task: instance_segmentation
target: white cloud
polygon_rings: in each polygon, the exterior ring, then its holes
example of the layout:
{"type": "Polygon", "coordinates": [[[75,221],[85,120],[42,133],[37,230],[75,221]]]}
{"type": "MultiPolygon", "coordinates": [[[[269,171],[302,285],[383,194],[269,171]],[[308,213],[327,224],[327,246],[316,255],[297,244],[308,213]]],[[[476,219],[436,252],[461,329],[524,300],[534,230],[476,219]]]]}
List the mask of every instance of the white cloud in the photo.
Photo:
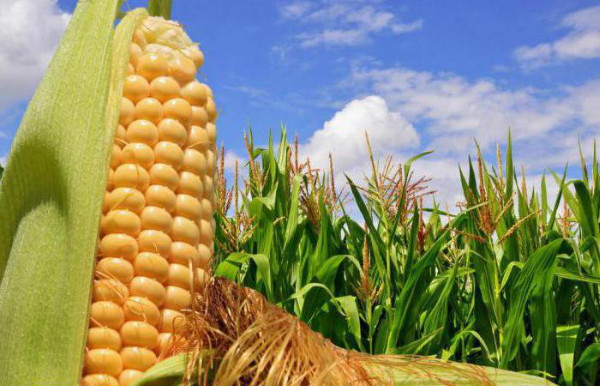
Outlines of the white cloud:
{"type": "Polygon", "coordinates": [[[367,133],[374,153],[378,155],[397,152],[409,146],[416,146],[419,142],[419,138],[413,126],[399,113],[391,110],[383,98],[376,96],[370,96],[350,102],[338,112],[310,137],[307,142],[301,145],[299,150],[302,158],[310,157],[312,165],[319,168],[328,168],[329,153],[333,154],[336,167],[340,172],[354,175],[366,171],[365,167],[368,163],[368,156],[365,139],[365,133],[367,133]]]}
{"type": "Polygon", "coordinates": [[[585,153],[591,152],[593,139],[600,131],[600,78],[580,85],[549,90],[540,90],[528,87],[509,89],[490,79],[469,80],[455,74],[420,72],[404,68],[373,69],[370,65],[354,69],[348,81],[343,84],[356,94],[369,96],[356,98],[341,109],[301,147],[301,153],[310,156],[312,161],[320,167],[327,167],[329,151],[333,154],[338,175],[349,174],[356,178],[369,171],[369,160],[365,152],[364,129],[368,128],[375,156],[380,158],[391,154],[401,161],[424,150],[432,149],[436,152],[414,164],[417,174],[433,178],[432,187],[438,190],[437,198],[453,207],[460,196],[458,165],[463,164],[463,170],[469,154],[475,155],[474,139],[478,141],[484,151],[494,159],[496,143],[505,144],[509,126],[512,132],[516,166],[526,165],[528,174],[540,175],[547,167],[561,167],[568,163],[572,165],[578,164],[578,137],[585,153]]]}
{"type": "Polygon", "coordinates": [[[600,6],[595,6],[568,14],[562,21],[560,26],[569,29],[569,32],[564,36],[556,41],[543,43],[533,46],[523,46],[516,49],[515,54],[515,58],[521,63],[524,68],[535,68],[557,62],[578,59],[583,59],[600,58],[600,10],[600,6]]]}
{"type": "Polygon", "coordinates": [[[549,90],[538,90],[531,88],[508,89],[500,86],[492,80],[483,79],[471,81],[453,74],[420,72],[404,68],[385,69],[355,69],[351,79],[354,86],[364,84],[367,92],[381,95],[395,111],[399,112],[428,136],[430,145],[442,154],[464,154],[472,148],[474,138],[485,147],[506,139],[508,127],[511,128],[515,141],[533,141],[550,139],[551,135],[562,136],[564,128],[571,128],[571,134],[600,130],[600,115],[597,108],[600,97],[600,80],[593,80],[580,86],[550,91],[551,97],[547,96],[549,90]]]}
{"type": "Polygon", "coordinates": [[[398,20],[397,16],[393,13],[384,9],[381,1],[351,0],[317,1],[311,2],[295,0],[280,6],[280,12],[283,18],[289,21],[296,21],[315,26],[313,30],[302,33],[297,36],[302,47],[312,47],[322,45],[343,45],[348,46],[361,44],[369,42],[374,35],[386,32],[394,34],[401,34],[411,32],[422,28],[423,22],[419,20],[404,23],[398,20]]]}
{"type": "Polygon", "coordinates": [[[8,157],[8,154],[4,154],[6,155],[0,156],[0,166],[4,168],[6,165],[8,157]]]}
{"type": "Polygon", "coordinates": [[[16,102],[24,100],[30,97],[35,87],[41,78],[61,36],[67,25],[70,15],[60,10],[55,0],[21,0],[1,5],[0,14],[0,68],[0,82],[2,89],[0,96],[0,109],[6,108],[16,102]]]}

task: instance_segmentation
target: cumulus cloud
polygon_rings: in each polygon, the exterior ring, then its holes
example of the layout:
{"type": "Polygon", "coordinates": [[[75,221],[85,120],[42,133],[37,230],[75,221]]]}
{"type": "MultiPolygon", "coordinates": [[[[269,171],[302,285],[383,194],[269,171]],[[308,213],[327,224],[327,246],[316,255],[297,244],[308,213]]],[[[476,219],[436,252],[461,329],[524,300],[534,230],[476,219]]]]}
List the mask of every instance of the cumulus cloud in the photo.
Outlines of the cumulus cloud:
{"type": "Polygon", "coordinates": [[[302,33],[297,36],[301,46],[310,47],[325,45],[352,46],[369,42],[374,35],[386,32],[393,34],[403,34],[421,29],[423,24],[422,20],[406,22],[399,21],[397,15],[383,8],[382,2],[359,0],[312,1],[297,0],[284,3],[279,9],[284,20],[301,22],[311,26],[312,30],[302,33]]]}
{"type": "Polygon", "coordinates": [[[309,138],[307,142],[301,145],[299,151],[303,157],[310,157],[311,162],[314,166],[323,168],[327,167],[329,154],[333,154],[335,160],[336,168],[342,172],[353,174],[366,170],[364,165],[368,165],[368,156],[365,139],[365,133],[367,133],[373,150],[375,154],[383,154],[396,152],[419,143],[419,138],[413,126],[399,113],[391,110],[385,100],[378,96],[369,96],[364,98],[351,101],[339,111],[309,138]]]}
{"type": "Polygon", "coordinates": [[[483,79],[470,81],[455,74],[420,72],[404,68],[383,69],[355,69],[352,76],[352,84],[364,84],[368,92],[380,95],[398,112],[429,135],[431,145],[440,153],[463,154],[472,148],[473,139],[477,139],[484,147],[506,139],[507,129],[511,127],[515,141],[528,141],[541,140],[545,144],[552,134],[563,135],[565,128],[571,130],[570,134],[592,132],[600,130],[600,114],[596,107],[600,97],[600,80],[592,80],[580,86],[549,91],[530,88],[508,89],[491,80],[483,79]]]}
{"type": "Polygon", "coordinates": [[[2,87],[2,93],[0,93],[0,109],[5,109],[14,103],[29,98],[42,76],[62,35],[71,15],[60,10],[55,0],[21,0],[3,5],[0,11],[0,62],[0,83],[2,87]]]}
{"type": "Polygon", "coordinates": [[[514,54],[516,59],[521,63],[523,67],[529,69],[539,67],[553,63],[577,59],[583,59],[600,58],[600,19],[600,6],[594,6],[577,11],[567,15],[562,21],[560,26],[569,30],[567,34],[561,38],[555,41],[542,43],[534,46],[524,46],[517,48],[514,54]]]}

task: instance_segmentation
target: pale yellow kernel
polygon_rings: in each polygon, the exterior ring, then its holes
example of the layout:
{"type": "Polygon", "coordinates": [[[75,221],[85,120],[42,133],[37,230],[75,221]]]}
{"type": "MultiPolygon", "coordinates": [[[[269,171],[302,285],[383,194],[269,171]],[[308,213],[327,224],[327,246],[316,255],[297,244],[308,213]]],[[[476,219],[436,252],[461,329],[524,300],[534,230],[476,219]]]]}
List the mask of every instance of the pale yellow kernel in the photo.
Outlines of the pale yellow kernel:
{"type": "Polygon", "coordinates": [[[200,177],[192,172],[182,171],[180,175],[179,183],[177,187],[177,193],[184,194],[188,194],[194,197],[201,197],[204,191],[203,187],[203,183],[200,177]]]}
{"type": "Polygon", "coordinates": [[[134,275],[134,271],[133,267],[130,262],[122,258],[114,257],[107,257],[101,259],[98,263],[96,267],[97,276],[103,278],[112,278],[118,280],[123,283],[127,284],[133,279],[134,275]]]}
{"type": "Polygon", "coordinates": [[[141,230],[141,222],[139,217],[133,212],[126,210],[119,209],[110,211],[102,217],[101,224],[101,231],[103,234],[120,233],[124,233],[136,237],[141,230]]]}
{"type": "Polygon", "coordinates": [[[89,374],[106,374],[117,377],[124,367],[121,358],[118,352],[110,349],[94,349],[86,351],[85,356],[85,371],[89,374]]]}
{"type": "Polygon", "coordinates": [[[157,125],[163,117],[163,107],[160,101],[156,99],[151,97],[147,97],[139,101],[135,106],[135,119],[139,119],[148,120],[157,125]]]}
{"type": "Polygon", "coordinates": [[[207,170],[207,160],[205,155],[201,152],[191,148],[185,149],[183,160],[182,170],[194,173],[201,176],[206,174],[207,170]]]}
{"type": "Polygon", "coordinates": [[[171,165],[175,170],[179,170],[183,163],[184,152],[180,146],[174,143],[166,141],[160,141],[154,148],[154,154],[155,162],[160,163],[171,165]]]}
{"type": "Polygon", "coordinates": [[[213,230],[211,224],[211,222],[204,219],[203,219],[199,222],[200,226],[200,230],[199,239],[200,243],[207,245],[213,240],[213,235],[214,237],[213,230]]]}
{"type": "MultiPolygon", "coordinates": [[[[127,164],[131,164],[138,165],[146,169],[151,168],[154,163],[154,152],[151,147],[144,143],[138,142],[132,142],[123,148],[123,150],[121,153],[121,157],[122,163],[127,164]]],[[[134,125],[131,123],[130,127],[134,125]]]]}
{"type": "Polygon", "coordinates": [[[123,147],[126,143],[126,130],[124,126],[120,124],[119,124],[115,132],[115,143],[120,146],[123,147]]]}
{"type": "Polygon", "coordinates": [[[198,250],[193,246],[189,244],[184,242],[177,241],[172,243],[169,258],[169,262],[179,264],[186,266],[188,266],[191,260],[193,266],[198,265],[200,258],[198,250]]]}
{"type": "Polygon", "coordinates": [[[157,53],[146,53],[139,57],[136,66],[136,72],[150,81],[160,76],[164,76],[168,75],[168,62],[164,55],[157,53]]]}
{"type": "Polygon", "coordinates": [[[143,51],[141,47],[137,44],[135,43],[131,43],[129,47],[130,63],[134,66],[138,65],[139,59],[143,54],[143,51]]]}
{"type": "Polygon", "coordinates": [[[143,77],[139,75],[128,75],[124,81],[123,91],[123,95],[134,103],[136,103],[150,95],[150,86],[147,80],[143,77]]]}
{"type": "Polygon", "coordinates": [[[155,326],[160,322],[160,311],[156,304],[147,298],[138,296],[132,296],[124,303],[123,309],[126,321],[142,321],[155,326]]]}
{"type": "Polygon", "coordinates": [[[204,197],[214,201],[214,194],[215,190],[214,183],[214,178],[208,175],[203,176],[204,197]]]}
{"type": "Polygon", "coordinates": [[[190,195],[184,194],[177,195],[175,210],[175,215],[180,216],[186,217],[194,221],[198,220],[202,214],[202,205],[200,201],[196,198],[190,195]]]}
{"type": "Polygon", "coordinates": [[[145,229],[156,230],[161,231],[167,234],[171,232],[173,224],[173,220],[171,216],[165,209],[158,207],[151,206],[147,206],[141,213],[142,228],[145,229]]]}
{"type": "Polygon", "coordinates": [[[208,119],[209,121],[207,110],[203,107],[199,107],[194,106],[192,107],[191,124],[194,125],[204,127],[208,124],[208,119]]]}
{"type": "Polygon", "coordinates": [[[202,152],[206,151],[209,147],[211,143],[208,135],[208,131],[204,128],[200,126],[192,125],[190,128],[188,138],[186,145],[186,148],[191,148],[202,152]]]}
{"type": "Polygon", "coordinates": [[[216,125],[213,123],[208,123],[206,126],[206,127],[210,142],[215,145],[217,136],[216,125]]]}
{"type": "Polygon", "coordinates": [[[150,96],[158,100],[163,103],[171,99],[178,98],[181,94],[181,90],[178,82],[174,79],[170,77],[161,76],[153,80],[150,84],[150,96]]]}
{"type": "Polygon", "coordinates": [[[174,218],[173,223],[172,233],[171,233],[173,241],[181,241],[186,242],[193,245],[197,244],[200,237],[200,231],[197,225],[192,221],[184,217],[178,216],[174,218]]]}
{"type": "Polygon", "coordinates": [[[115,377],[105,374],[91,374],[83,377],[81,385],[84,386],[120,386],[119,382],[117,381],[115,377]]]}
{"type": "Polygon", "coordinates": [[[152,185],[146,190],[145,194],[147,205],[152,206],[163,208],[171,213],[175,210],[176,202],[177,198],[175,193],[172,190],[165,186],[159,185],[152,185]]]}
{"type": "Polygon", "coordinates": [[[206,198],[204,198],[200,201],[201,207],[202,218],[206,220],[211,220],[209,219],[213,218],[214,213],[213,208],[213,202],[206,198]]]}
{"type": "Polygon", "coordinates": [[[115,330],[110,328],[104,327],[93,327],[89,329],[88,334],[87,343],[86,347],[89,349],[97,349],[101,348],[110,349],[117,351],[121,348],[122,344],[120,334],[115,330]]]}
{"type": "Polygon", "coordinates": [[[138,237],[139,249],[140,251],[157,253],[163,256],[167,256],[170,251],[172,242],[170,237],[163,232],[154,230],[143,230],[138,237]]]}
{"type": "Polygon", "coordinates": [[[140,27],[134,31],[134,33],[132,39],[133,42],[137,44],[142,48],[147,44],[147,41],[143,32],[140,27]]]}
{"type": "Polygon", "coordinates": [[[122,360],[123,366],[126,369],[133,369],[141,371],[145,371],[151,367],[156,364],[157,360],[156,354],[152,351],[146,348],[136,347],[125,347],[120,352],[122,360]]]}
{"type": "Polygon", "coordinates": [[[161,318],[159,326],[159,330],[162,332],[171,332],[178,331],[182,328],[185,323],[184,315],[181,312],[166,308],[161,310],[161,318]]]}
{"type": "Polygon", "coordinates": [[[168,101],[163,105],[164,111],[164,117],[169,118],[176,119],[185,126],[189,125],[191,121],[192,109],[189,103],[184,99],[180,98],[176,98],[168,101]]]}
{"type": "Polygon", "coordinates": [[[197,81],[192,81],[187,84],[181,89],[181,93],[182,97],[188,101],[192,106],[202,107],[206,104],[208,96],[208,87],[204,84],[197,81]]]}
{"type": "Polygon", "coordinates": [[[131,369],[124,369],[119,376],[119,385],[122,386],[128,386],[132,384],[139,379],[143,377],[144,373],[142,371],[131,369]]]}
{"type": "Polygon", "coordinates": [[[193,279],[192,275],[192,271],[187,267],[180,264],[169,264],[168,285],[175,286],[186,289],[190,289],[193,279]]]}
{"type": "Polygon", "coordinates": [[[161,355],[167,355],[169,351],[172,347],[173,341],[172,337],[172,333],[164,332],[159,334],[158,343],[157,347],[155,349],[155,353],[160,356],[161,355]]]}
{"type": "Polygon", "coordinates": [[[122,283],[116,279],[102,279],[98,280],[94,280],[93,293],[92,297],[92,301],[96,302],[99,301],[110,301],[117,304],[122,305],[129,296],[127,286],[122,283]]]}
{"type": "Polygon", "coordinates": [[[173,190],[178,186],[179,180],[179,175],[175,169],[169,165],[165,164],[157,163],[152,166],[150,170],[150,180],[152,184],[165,186],[173,190]]]}
{"type": "MultiPolygon", "coordinates": [[[[126,132],[126,137],[129,144],[123,148],[141,149],[140,151],[145,151],[140,147],[131,147],[135,144],[143,144],[152,147],[158,142],[158,129],[153,123],[147,120],[136,120],[129,125],[126,132]]],[[[127,162],[127,156],[132,156],[127,154],[125,155],[121,154],[121,158],[123,162],[127,162]]],[[[148,158],[147,153],[139,156],[147,162],[148,158]]],[[[134,159],[139,157],[133,155],[134,159]]]]}
{"type": "Polygon", "coordinates": [[[196,46],[190,46],[190,47],[185,48],[184,53],[187,57],[191,58],[198,69],[204,64],[204,55],[200,49],[196,46]]]}
{"type": "Polygon", "coordinates": [[[124,234],[109,234],[101,239],[99,249],[99,255],[107,257],[121,257],[130,260],[134,259],[138,252],[138,245],[134,237],[124,234]]]}
{"type": "Polygon", "coordinates": [[[197,249],[199,256],[199,268],[206,270],[209,268],[211,260],[212,260],[212,254],[210,250],[207,246],[203,244],[199,244],[197,248],[197,249]]]}
{"type": "Polygon", "coordinates": [[[148,187],[150,180],[148,172],[142,167],[138,165],[127,163],[120,166],[115,170],[113,178],[114,188],[127,187],[143,191],[148,187]]]}
{"type": "Polygon", "coordinates": [[[106,213],[111,210],[120,209],[126,209],[139,214],[146,204],[143,194],[135,189],[124,187],[120,188],[117,188],[106,194],[103,205],[103,212],[106,213]]]}
{"type": "Polygon", "coordinates": [[[206,105],[204,106],[208,115],[209,122],[210,122],[214,123],[217,117],[217,111],[215,103],[213,99],[212,98],[208,98],[206,105]]]}
{"type": "Polygon", "coordinates": [[[180,287],[176,286],[168,286],[166,290],[166,294],[165,307],[171,309],[180,310],[189,308],[191,305],[191,295],[190,291],[180,287]]]}
{"type": "Polygon", "coordinates": [[[116,303],[109,301],[100,301],[92,303],[90,313],[90,319],[93,326],[97,326],[106,327],[114,329],[119,329],[124,321],[124,315],[121,307],[116,303]]]}
{"type": "Polygon", "coordinates": [[[210,149],[205,152],[205,155],[207,159],[207,174],[210,175],[214,175],[216,171],[216,164],[217,158],[215,152],[210,149]]]}
{"type": "Polygon", "coordinates": [[[120,333],[124,346],[132,346],[143,347],[151,349],[155,348],[158,343],[158,332],[156,328],[148,323],[141,321],[127,321],[121,328],[120,333]]]}
{"type": "Polygon", "coordinates": [[[121,147],[116,144],[113,144],[110,161],[110,166],[113,170],[114,169],[120,165],[121,161],[121,147]]]}
{"type": "Polygon", "coordinates": [[[187,83],[195,79],[197,69],[195,64],[192,59],[187,57],[181,53],[176,51],[174,55],[169,62],[169,75],[175,79],[181,84],[187,83]]]}
{"type": "Polygon", "coordinates": [[[160,121],[158,128],[160,141],[167,141],[172,142],[181,146],[185,145],[187,138],[187,133],[185,127],[178,121],[171,118],[167,118],[160,121]]]}
{"type": "Polygon", "coordinates": [[[146,297],[159,307],[164,303],[166,292],[164,287],[161,283],[154,279],[148,277],[138,276],[133,279],[129,285],[130,295],[135,296],[146,297]]]}
{"type": "Polygon", "coordinates": [[[134,267],[135,275],[147,277],[155,279],[159,282],[164,282],[168,279],[169,271],[169,263],[165,258],[157,254],[149,252],[140,252],[134,262],[134,267]]]}
{"type": "Polygon", "coordinates": [[[119,123],[124,126],[128,125],[134,120],[135,114],[135,105],[127,98],[123,97],[121,100],[120,112],[119,119],[119,123]]]}

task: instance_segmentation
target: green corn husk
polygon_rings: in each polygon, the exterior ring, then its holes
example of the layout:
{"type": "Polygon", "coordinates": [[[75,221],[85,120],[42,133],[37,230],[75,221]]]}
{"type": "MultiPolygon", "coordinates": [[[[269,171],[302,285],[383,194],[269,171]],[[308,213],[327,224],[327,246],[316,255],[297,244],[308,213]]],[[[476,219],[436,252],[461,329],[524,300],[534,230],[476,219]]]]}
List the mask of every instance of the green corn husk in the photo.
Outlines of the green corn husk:
{"type": "Polygon", "coordinates": [[[145,10],[137,10],[129,13],[114,31],[114,24],[120,0],[81,0],[42,81],[29,105],[18,130],[0,186],[0,319],[0,376],[3,385],[73,385],[78,383],[81,373],[89,316],[89,308],[99,224],[111,147],[117,122],[124,77],[129,58],[128,47],[135,26],[147,14],[145,10]]]}

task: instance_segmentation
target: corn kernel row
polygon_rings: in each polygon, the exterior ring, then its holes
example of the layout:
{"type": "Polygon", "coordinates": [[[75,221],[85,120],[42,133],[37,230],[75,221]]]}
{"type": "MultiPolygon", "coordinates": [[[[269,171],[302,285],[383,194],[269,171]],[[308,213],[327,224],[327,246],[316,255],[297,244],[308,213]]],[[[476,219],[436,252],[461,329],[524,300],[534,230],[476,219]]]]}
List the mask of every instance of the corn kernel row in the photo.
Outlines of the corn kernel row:
{"type": "Polygon", "coordinates": [[[191,307],[192,291],[206,281],[210,262],[214,251],[213,237],[215,228],[213,216],[216,163],[216,109],[212,92],[207,86],[195,80],[196,71],[202,65],[203,55],[195,46],[174,49],[166,38],[175,24],[150,17],[135,33],[130,48],[130,59],[110,163],[109,175],[101,222],[98,258],[94,283],[83,383],[87,385],[128,385],[137,379],[165,353],[177,324],[183,321],[181,310],[191,307]]]}

